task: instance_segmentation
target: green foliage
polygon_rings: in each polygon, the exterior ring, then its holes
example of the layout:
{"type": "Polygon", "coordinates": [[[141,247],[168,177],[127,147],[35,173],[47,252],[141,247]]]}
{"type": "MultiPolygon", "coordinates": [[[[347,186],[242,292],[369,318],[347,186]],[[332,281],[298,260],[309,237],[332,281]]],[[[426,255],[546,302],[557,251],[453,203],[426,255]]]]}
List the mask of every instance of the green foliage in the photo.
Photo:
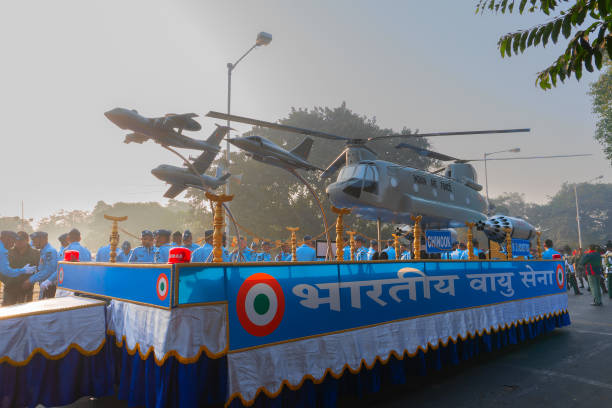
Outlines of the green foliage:
{"type": "MultiPolygon", "coordinates": [[[[503,214],[523,218],[543,231],[542,237],[552,239],[557,248],[567,245],[573,248],[578,247],[578,239],[576,215],[576,204],[573,184],[564,184],[561,188],[547,203],[540,205],[525,202],[524,196],[518,193],[505,193],[490,202],[495,205],[495,213],[503,214]]],[[[612,231],[612,209],[609,204],[612,200],[612,184],[597,184],[581,183],[576,186],[579,200],[582,240],[584,246],[594,243],[605,243],[610,237],[610,231],[612,231]]]]}
{"type": "Polygon", "coordinates": [[[20,217],[14,216],[16,217],[0,217],[0,230],[8,230],[17,232],[18,231],[24,231],[29,233],[33,232],[32,226],[28,220],[24,220],[23,225],[20,217]]]}
{"type": "Polygon", "coordinates": [[[512,13],[516,2],[520,14],[541,12],[548,16],[554,15],[550,20],[530,28],[506,34],[499,39],[498,46],[502,57],[511,57],[513,51],[515,55],[524,52],[527,48],[536,47],[541,43],[544,47],[550,42],[557,44],[561,36],[568,41],[565,51],[550,65],[537,74],[536,84],[545,90],[557,85],[558,79],[562,82],[573,75],[578,81],[582,76],[583,68],[590,72],[601,69],[603,56],[612,57],[612,0],[479,0],[475,13],[483,13],[487,10],[502,13],[512,13]],[[585,20],[589,16],[589,23],[585,25],[585,20]]]}
{"type": "MultiPolygon", "coordinates": [[[[289,234],[286,230],[287,226],[300,227],[299,235],[310,234],[315,236],[324,230],[322,217],[316,203],[306,188],[291,174],[284,170],[249,159],[242,153],[232,153],[230,171],[234,175],[242,174],[242,181],[239,185],[232,181],[231,192],[236,195],[230,205],[233,214],[241,225],[261,237],[269,239],[286,239],[289,234]]],[[[280,120],[282,124],[322,131],[354,138],[366,138],[396,133],[392,130],[380,128],[374,119],[351,112],[344,103],[340,106],[335,108],[292,109],[287,117],[280,120]]],[[[372,142],[367,145],[377,153],[380,159],[420,168],[426,168],[433,162],[413,152],[393,148],[398,142],[397,138],[372,142]]],[[[345,142],[315,138],[308,161],[321,168],[326,168],[345,148],[345,142]]],[[[254,128],[247,134],[258,134],[290,150],[305,138],[300,135],[263,128],[254,128]]],[[[317,172],[299,172],[312,185],[322,201],[329,225],[333,228],[335,219],[325,195],[325,187],[335,179],[321,180],[317,172]]],[[[345,217],[347,228],[355,229],[372,237],[376,235],[374,223],[352,216],[345,217]]],[[[186,194],[193,207],[202,211],[208,211],[208,201],[200,191],[190,189],[186,194]]],[[[424,138],[414,138],[409,142],[427,149],[428,143],[424,138]]],[[[392,229],[389,225],[384,230],[387,238],[392,229]]],[[[410,129],[404,128],[401,133],[410,133],[410,129]]]]}
{"type": "Polygon", "coordinates": [[[589,93],[592,98],[592,109],[597,118],[595,138],[604,148],[606,156],[612,164],[612,64],[608,59],[606,63],[607,68],[597,81],[591,84],[589,93]]]}

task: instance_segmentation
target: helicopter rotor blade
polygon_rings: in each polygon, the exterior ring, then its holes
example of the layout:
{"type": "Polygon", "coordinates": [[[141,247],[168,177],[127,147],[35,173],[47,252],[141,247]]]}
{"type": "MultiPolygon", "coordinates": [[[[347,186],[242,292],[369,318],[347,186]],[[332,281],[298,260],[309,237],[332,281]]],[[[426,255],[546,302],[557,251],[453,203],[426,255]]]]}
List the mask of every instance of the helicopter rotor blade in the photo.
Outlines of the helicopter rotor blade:
{"type": "Polygon", "coordinates": [[[419,155],[430,158],[443,161],[449,161],[462,162],[462,160],[457,158],[440,153],[423,148],[406,143],[401,143],[395,146],[397,148],[407,148],[417,152],[419,155]]]}
{"type": "Polygon", "coordinates": [[[369,141],[373,141],[381,139],[398,138],[422,137],[445,136],[469,135],[488,134],[502,134],[509,133],[530,132],[530,128],[522,128],[518,129],[507,129],[491,130],[469,131],[441,132],[425,133],[403,134],[395,134],[376,137],[366,139],[369,141]]]}
{"type": "MultiPolygon", "coordinates": [[[[496,158],[487,159],[487,161],[498,160],[518,160],[539,159],[560,158],[577,157],[592,156],[592,154],[572,154],[570,155],[561,155],[539,156],[532,156],[518,157],[496,158]]],[[[468,159],[461,162],[478,161],[484,161],[484,159],[468,159]]]]}
{"type": "Polygon", "coordinates": [[[270,122],[239,116],[226,114],[221,112],[209,111],[206,116],[218,119],[227,120],[242,123],[284,131],[317,137],[332,140],[342,140],[347,141],[352,139],[328,133],[324,132],[306,129],[270,122]]]}

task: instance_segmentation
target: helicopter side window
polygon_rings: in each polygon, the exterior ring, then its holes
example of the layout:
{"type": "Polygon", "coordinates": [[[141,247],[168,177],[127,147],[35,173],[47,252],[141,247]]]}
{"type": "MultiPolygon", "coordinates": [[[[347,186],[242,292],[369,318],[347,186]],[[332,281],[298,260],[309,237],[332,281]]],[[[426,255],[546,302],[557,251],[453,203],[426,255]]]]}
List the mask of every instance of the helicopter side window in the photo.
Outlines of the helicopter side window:
{"type": "Polygon", "coordinates": [[[370,193],[376,194],[378,189],[378,172],[375,166],[368,166],[366,170],[363,187],[363,191],[370,193]]]}

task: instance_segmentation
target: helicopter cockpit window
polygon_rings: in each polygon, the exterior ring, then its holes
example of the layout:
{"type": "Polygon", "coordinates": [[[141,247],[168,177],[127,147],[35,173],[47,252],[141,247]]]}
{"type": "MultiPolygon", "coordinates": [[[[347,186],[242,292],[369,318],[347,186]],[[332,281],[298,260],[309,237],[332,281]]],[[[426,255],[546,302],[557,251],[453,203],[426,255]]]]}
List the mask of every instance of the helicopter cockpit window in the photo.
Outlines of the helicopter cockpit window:
{"type": "Polygon", "coordinates": [[[370,193],[376,194],[378,189],[378,172],[375,166],[367,166],[365,173],[363,188],[363,191],[370,193]]]}

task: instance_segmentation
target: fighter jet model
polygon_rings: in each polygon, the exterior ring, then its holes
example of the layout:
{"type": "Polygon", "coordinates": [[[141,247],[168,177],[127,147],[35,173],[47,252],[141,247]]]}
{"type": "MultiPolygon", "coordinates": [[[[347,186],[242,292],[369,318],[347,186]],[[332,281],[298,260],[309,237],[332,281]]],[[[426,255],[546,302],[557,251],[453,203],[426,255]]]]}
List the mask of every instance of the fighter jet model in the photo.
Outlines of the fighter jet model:
{"type": "Polygon", "coordinates": [[[212,177],[205,174],[197,175],[193,173],[191,169],[163,164],[150,171],[154,176],[172,185],[163,196],[167,198],[174,198],[187,188],[190,187],[202,190],[215,190],[226,183],[231,175],[227,173],[223,175],[218,174],[217,177],[212,177]]]}
{"type": "Polygon", "coordinates": [[[308,170],[322,170],[307,161],[313,142],[311,138],[306,138],[303,142],[290,151],[284,149],[269,140],[259,136],[247,136],[236,138],[228,139],[229,143],[234,145],[245,151],[247,155],[255,160],[271,165],[289,170],[303,169],[308,170]]]}
{"type": "Polygon", "coordinates": [[[178,114],[168,114],[164,117],[148,118],[142,116],[135,110],[130,110],[122,108],[116,108],[108,111],[104,114],[109,120],[122,129],[130,130],[135,133],[127,134],[123,143],[142,143],[150,139],[159,144],[174,147],[214,152],[215,154],[220,151],[219,143],[225,135],[229,129],[225,127],[220,127],[205,141],[201,140],[197,140],[182,134],[182,130],[195,131],[201,130],[201,125],[193,118],[198,116],[194,113],[178,114]]]}

